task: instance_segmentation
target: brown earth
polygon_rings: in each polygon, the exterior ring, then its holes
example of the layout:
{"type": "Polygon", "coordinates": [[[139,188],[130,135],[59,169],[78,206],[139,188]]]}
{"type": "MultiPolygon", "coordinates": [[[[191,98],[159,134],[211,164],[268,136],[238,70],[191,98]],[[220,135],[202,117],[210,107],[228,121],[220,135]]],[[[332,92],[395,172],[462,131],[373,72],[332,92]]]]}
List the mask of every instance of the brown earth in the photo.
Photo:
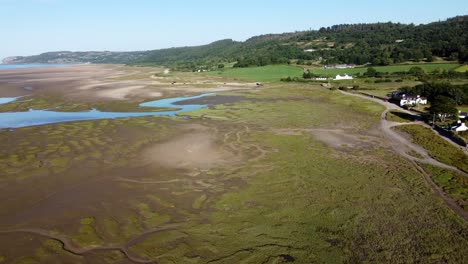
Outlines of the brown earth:
{"type": "Polygon", "coordinates": [[[128,67],[119,65],[77,65],[75,66],[6,70],[0,71],[0,97],[24,96],[29,95],[36,96],[45,95],[64,96],[68,99],[83,102],[93,102],[107,100],[140,100],[162,97],[169,97],[178,95],[237,90],[254,87],[255,83],[229,83],[221,82],[214,77],[207,78],[202,76],[188,78],[183,74],[171,74],[163,68],[128,67]]]}
{"type": "Polygon", "coordinates": [[[183,126],[181,130],[185,130],[183,134],[172,138],[168,141],[162,143],[158,143],[150,147],[143,151],[142,158],[144,164],[153,164],[165,167],[172,168],[205,169],[234,164],[240,160],[240,157],[222,147],[223,143],[208,127],[199,126],[183,126]]]}

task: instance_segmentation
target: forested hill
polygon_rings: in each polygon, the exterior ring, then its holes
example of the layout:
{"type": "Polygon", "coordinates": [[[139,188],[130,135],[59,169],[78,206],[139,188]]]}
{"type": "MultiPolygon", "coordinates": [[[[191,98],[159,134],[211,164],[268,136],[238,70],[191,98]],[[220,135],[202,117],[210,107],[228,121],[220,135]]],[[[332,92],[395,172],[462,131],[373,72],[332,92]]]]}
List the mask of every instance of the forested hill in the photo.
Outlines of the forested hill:
{"type": "Polygon", "coordinates": [[[221,40],[204,46],[174,48],[139,52],[54,52],[28,57],[14,57],[9,59],[8,63],[81,63],[85,62],[98,63],[112,63],[165,65],[175,68],[191,70],[206,68],[220,67],[226,63],[233,63],[235,67],[261,66],[269,64],[286,63],[293,60],[299,64],[303,63],[312,64],[333,64],[337,63],[386,65],[408,61],[431,61],[438,57],[448,60],[468,61],[468,16],[460,16],[443,21],[420,25],[393,23],[353,24],[337,25],[316,30],[279,34],[272,34],[253,37],[243,42],[238,42],[231,40],[221,40]]]}

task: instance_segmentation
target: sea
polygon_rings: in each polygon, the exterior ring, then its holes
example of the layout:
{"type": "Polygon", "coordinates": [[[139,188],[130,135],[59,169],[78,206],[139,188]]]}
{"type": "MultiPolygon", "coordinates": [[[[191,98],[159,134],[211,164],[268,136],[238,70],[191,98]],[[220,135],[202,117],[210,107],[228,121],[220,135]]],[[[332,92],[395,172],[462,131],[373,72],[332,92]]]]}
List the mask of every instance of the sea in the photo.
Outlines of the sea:
{"type": "Polygon", "coordinates": [[[17,69],[37,68],[48,67],[54,67],[69,66],[73,64],[0,64],[0,70],[17,69]]]}

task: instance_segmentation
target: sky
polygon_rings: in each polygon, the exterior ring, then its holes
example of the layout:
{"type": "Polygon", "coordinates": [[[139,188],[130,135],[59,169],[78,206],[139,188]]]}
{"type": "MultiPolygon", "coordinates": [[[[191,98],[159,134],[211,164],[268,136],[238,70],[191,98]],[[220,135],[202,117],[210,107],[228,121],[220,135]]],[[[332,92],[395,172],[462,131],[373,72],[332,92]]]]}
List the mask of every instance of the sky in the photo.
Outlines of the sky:
{"type": "Polygon", "coordinates": [[[148,50],[175,47],[207,44],[217,40],[229,38],[239,41],[243,41],[255,35],[306,30],[346,23],[396,22],[421,24],[442,20],[459,15],[468,15],[468,0],[379,0],[357,0],[349,1],[327,0],[323,1],[303,0],[237,0],[233,1],[213,0],[195,0],[191,1],[171,0],[0,0],[0,58],[19,55],[33,55],[49,51],[81,51],[100,50],[123,51],[148,50]]]}

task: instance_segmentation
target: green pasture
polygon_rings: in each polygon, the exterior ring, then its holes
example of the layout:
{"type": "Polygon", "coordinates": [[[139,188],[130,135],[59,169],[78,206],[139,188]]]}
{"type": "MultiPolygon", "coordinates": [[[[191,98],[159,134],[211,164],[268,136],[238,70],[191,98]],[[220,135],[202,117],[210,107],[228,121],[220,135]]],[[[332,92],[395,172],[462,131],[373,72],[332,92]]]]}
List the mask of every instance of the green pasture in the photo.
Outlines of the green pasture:
{"type": "MultiPolygon", "coordinates": [[[[429,73],[437,69],[444,70],[451,70],[456,68],[460,66],[460,64],[444,63],[435,63],[431,64],[407,64],[384,66],[372,66],[379,72],[386,72],[390,73],[395,72],[400,72],[407,71],[411,68],[415,66],[423,68],[427,72],[429,73]]],[[[347,74],[351,75],[360,73],[362,74],[367,71],[367,67],[358,67],[360,68],[340,69],[331,69],[315,68],[311,68],[310,71],[315,74],[326,76],[335,76],[338,74],[347,74]]]]}
{"type": "Polygon", "coordinates": [[[394,128],[395,130],[407,133],[411,136],[413,142],[419,145],[428,150],[430,156],[439,161],[446,164],[451,165],[458,168],[463,171],[468,172],[468,156],[462,151],[456,147],[452,145],[437,135],[429,128],[418,125],[405,125],[403,126],[398,126],[394,128]]]}
{"type": "Polygon", "coordinates": [[[455,69],[455,71],[460,72],[464,72],[468,71],[468,65],[464,64],[466,65],[463,65],[455,69]]]}
{"type": "Polygon", "coordinates": [[[259,67],[239,68],[231,68],[220,71],[212,72],[208,74],[222,76],[235,79],[246,81],[263,82],[278,81],[282,78],[289,77],[287,76],[296,77],[302,76],[303,69],[298,67],[283,65],[270,65],[266,66],[259,67]]]}

